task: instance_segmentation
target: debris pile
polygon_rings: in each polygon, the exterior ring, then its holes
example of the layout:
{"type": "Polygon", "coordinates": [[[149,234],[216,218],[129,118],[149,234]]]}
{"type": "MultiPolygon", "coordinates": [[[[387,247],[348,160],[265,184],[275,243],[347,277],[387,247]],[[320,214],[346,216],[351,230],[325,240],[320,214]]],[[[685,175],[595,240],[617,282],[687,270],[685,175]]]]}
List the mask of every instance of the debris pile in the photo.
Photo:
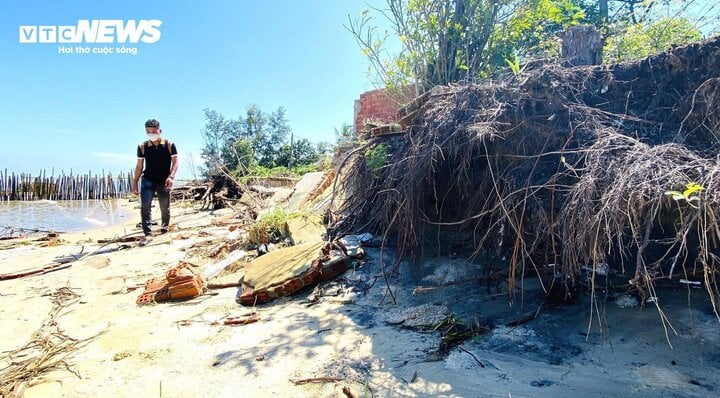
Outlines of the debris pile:
{"type": "Polygon", "coordinates": [[[705,279],[708,292],[716,300],[720,237],[717,225],[720,212],[720,118],[716,109],[720,101],[720,37],[675,49],[640,61],[614,65],[567,68],[557,65],[542,65],[527,69],[504,80],[434,88],[398,112],[406,133],[372,138],[363,146],[350,154],[338,174],[348,200],[331,209],[331,231],[338,233],[367,228],[376,235],[396,237],[398,254],[453,253],[458,247],[486,256],[488,264],[502,263],[512,293],[516,279],[535,273],[548,285],[559,284],[569,293],[582,264],[592,269],[608,263],[615,274],[625,277],[642,297],[651,297],[653,280],[682,276],[705,279]]]}

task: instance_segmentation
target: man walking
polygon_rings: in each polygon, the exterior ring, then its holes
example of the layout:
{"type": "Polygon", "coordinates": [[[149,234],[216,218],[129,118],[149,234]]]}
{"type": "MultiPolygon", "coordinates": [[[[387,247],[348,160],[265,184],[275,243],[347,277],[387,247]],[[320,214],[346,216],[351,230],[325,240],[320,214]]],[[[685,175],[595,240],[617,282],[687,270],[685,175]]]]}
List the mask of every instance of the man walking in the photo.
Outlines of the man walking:
{"type": "Polygon", "coordinates": [[[141,221],[144,237],[139,242],[141,246],[147,245],[153,236],[151,228],[151,207],[153,195],[157,193],[161,214],[161,233],[166,233],[169,227],[170,215],[170,193],[178,167],[177,150],[175,144],[161,137],[162,132],[159,121],[155,119],[150,119],[144,123],[148,139],[137,147],[137,158],[132,189],[133,194],[138,195],[138,185],[140,181],[141,221]]]}

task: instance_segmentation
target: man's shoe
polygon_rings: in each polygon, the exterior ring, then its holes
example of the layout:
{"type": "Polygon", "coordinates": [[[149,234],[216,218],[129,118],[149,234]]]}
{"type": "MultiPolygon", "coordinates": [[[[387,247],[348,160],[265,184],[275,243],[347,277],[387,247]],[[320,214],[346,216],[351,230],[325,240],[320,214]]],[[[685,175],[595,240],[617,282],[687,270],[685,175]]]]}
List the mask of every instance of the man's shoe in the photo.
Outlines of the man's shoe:
{"type": "Polygon", "coordinates": [[[167,228],[161,228],[160,231],[161,234],[164,234],[168,232],[170,230],[167,228]]]}

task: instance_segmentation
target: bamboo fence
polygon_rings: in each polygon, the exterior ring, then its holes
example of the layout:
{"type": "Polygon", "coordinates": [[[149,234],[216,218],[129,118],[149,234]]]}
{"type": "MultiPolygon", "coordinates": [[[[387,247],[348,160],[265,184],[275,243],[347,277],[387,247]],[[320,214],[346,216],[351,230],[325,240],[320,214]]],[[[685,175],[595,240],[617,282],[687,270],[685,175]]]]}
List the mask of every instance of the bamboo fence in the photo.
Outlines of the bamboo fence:
{"type": "Polygon", "coordinates": [[[106,175],[104,171],[99,175],[94,175],[90,172],[82,175],[73,175],[72,170],[68,176],[63,171],[59,176],[54,176],[54,169],[48,177],[45,169],[41,170],[37,176],[26,173],[14,174],[5,169],[3,173],[0,169],[0,201],[7,201],[16,200],[21,201],[44,200],[81,200],[117,198],[130,193],[132,185],[132,172],[120,173],[115,177],[110,173],[106,175]]]}

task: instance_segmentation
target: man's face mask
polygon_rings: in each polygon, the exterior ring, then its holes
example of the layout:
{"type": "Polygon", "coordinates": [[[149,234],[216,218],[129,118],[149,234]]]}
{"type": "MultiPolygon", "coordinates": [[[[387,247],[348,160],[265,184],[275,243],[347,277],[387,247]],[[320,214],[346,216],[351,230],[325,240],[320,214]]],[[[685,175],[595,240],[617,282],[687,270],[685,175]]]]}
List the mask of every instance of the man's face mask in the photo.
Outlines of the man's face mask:
{"type": "Polygon", "coordinates": [[[156,128],[146,128],[147,138],[150,141],[156,141],[160,139],[160,129],[156,128]]]}

